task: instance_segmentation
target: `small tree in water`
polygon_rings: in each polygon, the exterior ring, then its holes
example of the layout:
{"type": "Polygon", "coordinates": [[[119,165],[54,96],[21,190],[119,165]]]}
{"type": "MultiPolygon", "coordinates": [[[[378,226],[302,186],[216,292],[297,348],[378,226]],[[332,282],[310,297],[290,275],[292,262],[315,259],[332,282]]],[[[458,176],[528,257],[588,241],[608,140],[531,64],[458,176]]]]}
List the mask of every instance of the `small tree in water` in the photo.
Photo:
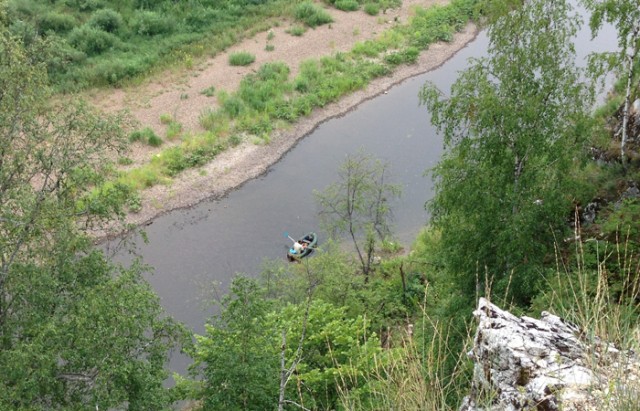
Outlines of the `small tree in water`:
{"type": "Polygon", "coordinates": [[[389,203],[400,196],[401,190],[399,185],[389,183],[390,167],[388,163],[382,162],[361,151],[356,154],[348,156],[338,171],[339,180],[326,188],[323,192],[316,192],[316,198],[320,208],[320,218],[324,228],[334,236],[346,234],[351,238],[360,262],[365,281],[368,281],[377,241],[385,238],[391,233],[389,224],[392,218],[392,210],[389,203]]]}

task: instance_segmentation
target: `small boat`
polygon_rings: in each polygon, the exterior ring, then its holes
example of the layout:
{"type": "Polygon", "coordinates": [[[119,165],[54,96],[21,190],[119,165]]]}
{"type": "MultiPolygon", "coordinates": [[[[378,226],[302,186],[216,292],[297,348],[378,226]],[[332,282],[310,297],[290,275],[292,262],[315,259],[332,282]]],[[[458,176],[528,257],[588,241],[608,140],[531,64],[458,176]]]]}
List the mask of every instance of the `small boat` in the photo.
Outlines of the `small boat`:
{"type": "Polygon", "coordinates": [[[315,232],[311,232],[296,241],[301,244],[302,248],[299,252],[293,247],[290,248],[287,253],[287,257],[289,261],[295,261],[305,257],[312,253],[317,243],[317,236],[315,232]]]}

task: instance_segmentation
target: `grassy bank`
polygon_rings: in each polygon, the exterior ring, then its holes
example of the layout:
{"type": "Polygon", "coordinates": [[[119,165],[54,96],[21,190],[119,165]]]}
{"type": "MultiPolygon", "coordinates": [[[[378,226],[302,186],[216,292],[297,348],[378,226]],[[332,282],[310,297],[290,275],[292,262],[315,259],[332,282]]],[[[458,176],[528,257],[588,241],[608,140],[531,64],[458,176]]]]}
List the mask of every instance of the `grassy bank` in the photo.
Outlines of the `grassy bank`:
{"type": "MultiPolygon", "coordinates": [[[[407,25],[399,25],[383,33],[376,39],[356,44],[350,52],[337,54],[303,62],[296,78],[290,79],[288,66],[283,62],[265,64],[255,73],[243,79],[238,90],[234,93],[218,92],[217,97],[222,106],[218,109],[206,111],[200,114],[200,125],[208,131],[202,133],[182,135],[180,143],[162,151],[153,157],[149,163],[121,174],[111,183],[137,194],[140,190],[162,183],[167,183],[184,170],[200,166],[210,161],[221,152],[244,141],[250,141],[256,144],[268,144],[276,130],[284,129],[301,118],[309,115],[315,109],[336,101],[346,95],[364,88],[374,79],[391,74],[399,65],[415,63],[421,51],[426,49],[435,42],[451,40],[455,32],[462,29],[474,15],[475,0],[455,0],[448,5],[416,10],[415,15],[407,25]]],[[[96,192],[96,198],[100,198],[105,191],[100,187],[96,192]]],[[[135,211],[139,201],[133,200],[131,210],[135,211]]]]}

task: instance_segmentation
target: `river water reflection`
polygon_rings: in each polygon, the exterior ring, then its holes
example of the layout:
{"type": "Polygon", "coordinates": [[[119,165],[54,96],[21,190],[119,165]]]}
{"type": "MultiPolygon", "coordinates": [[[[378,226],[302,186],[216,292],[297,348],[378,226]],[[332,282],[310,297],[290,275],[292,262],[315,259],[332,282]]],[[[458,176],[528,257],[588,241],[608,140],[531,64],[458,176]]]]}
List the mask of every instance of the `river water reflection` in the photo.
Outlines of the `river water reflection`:
{"type": "MultiPolygon", "coordinates": [[[[258,274],[263,259],[283,259],[290,242],[282,233],[287,232],[296,237],[310,230],[318,230],[317,211],[312,190],[321,190],[336,179],[336,170],[347,155],[363,148],[369,153],[390,163],[395,180],[403,185],[403,196],[395,205],[395,235],[407,247],[429,218],[423,206],[432,194],[432,180],[424,175],[425,171],[436,164],[442,152],[442,139],[430,124],[430,118],[426,108],[419,105],[418,92],[427,81],[434,82],[444,92],[448,91],[458,72],[466,67],[468,58],[486,56],[487,36],[483,33],[438,69],[407,80],[377,97],[362,104],[345,116],[327,121],[303,139],[263,176],[248,182],[222,199],[205,201],[192,209],[175,211],[159,218],[146,228],[148,245],[137,239],[138,251],[154,270],[147,278],[160,297],[167,314],[193,328],[196,333],[203,333],[203,324],[212,311],[204,308],[211,295],[212,284],[219,284],[221,289],[226,289],[234,273],[258,274]]],[[[592,42],[588,28],[584,28],[576,41],[579,57],[583,58],[588,52],[615,48],[615,34],[609,29],[592,42]]],[[[171,366],[181,372],[186,365],[186,358],[171,366]]],[[[126,254],[117,257],[125,263],[129,258],[126,254]]]]}

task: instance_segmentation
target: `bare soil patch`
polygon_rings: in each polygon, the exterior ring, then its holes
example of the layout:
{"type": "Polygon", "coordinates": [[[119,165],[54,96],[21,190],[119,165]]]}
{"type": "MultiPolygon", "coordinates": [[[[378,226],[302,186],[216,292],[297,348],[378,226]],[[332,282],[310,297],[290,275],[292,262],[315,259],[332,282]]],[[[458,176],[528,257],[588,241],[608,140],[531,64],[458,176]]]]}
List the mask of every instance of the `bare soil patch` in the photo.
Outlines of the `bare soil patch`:
{"type": "MultiPolygon", "coordinates": [[[[291,68],[291,76],[296,76],[300,63],[305,60],[350,50],[356,42],[372,39],[395,24],[406,24],[416,6],[427,7],[436,4],[446,4],[447,0],[405,0],[401,8],[390,10],[378,16],[370,16],[363,12],[346,12],[330,9],[335,22],[308,31],[298,38],[285,32],[293,23],[284,21],[269,32],[260,33],[214,57],[195,63],[192,69],[163,73],[141,86],[118,90],[96,92],[90,100],[99,108],[108,112],[127,109],[143,127],[151,127],[160,137],[166,134],[166,125],[161,123],[160,117],[167,114],[182,125],[186,133],[203,131],[197,119],[204,110],[217,108],[216,97],[208,97],[200,92],[210,87],[232,93],[237,89],[242,78],[267,62],[283,61],[291,68]],[[247,67],[231,67],[228,62],[229,54],[239,51],[247,52],[256,56],[256,61],[247,67]],[[268,43],[274,47],[272,51],[265,50],[268,43]]],[[[276,162],[302,138],[327,119],[343,114],[364,101],[382,93],[392,86],[408,78],[431,70],[442,64],[475,37],[478,29],[470,24],[463,32],[456,34],[452,42],[435,44],[421,54],[417,64],[398,68],[391,76],[375,80],[364,90],[357,92],[321,109],[314,110],[312,114],[298,122],[289,129],[276,132],[269,145],[242,144],[221,154],[206,166],[181,173],[170,185],[158,185],[142,192],[142,211],[128,216],[128,222],[139,226],[172,209],[190,207],[207,198],[220,197],[247,181],[260,175],[276,162]]],[[[160,150],[136,143],[129,155],[135,165],[144,163],[160,150]]]]}

